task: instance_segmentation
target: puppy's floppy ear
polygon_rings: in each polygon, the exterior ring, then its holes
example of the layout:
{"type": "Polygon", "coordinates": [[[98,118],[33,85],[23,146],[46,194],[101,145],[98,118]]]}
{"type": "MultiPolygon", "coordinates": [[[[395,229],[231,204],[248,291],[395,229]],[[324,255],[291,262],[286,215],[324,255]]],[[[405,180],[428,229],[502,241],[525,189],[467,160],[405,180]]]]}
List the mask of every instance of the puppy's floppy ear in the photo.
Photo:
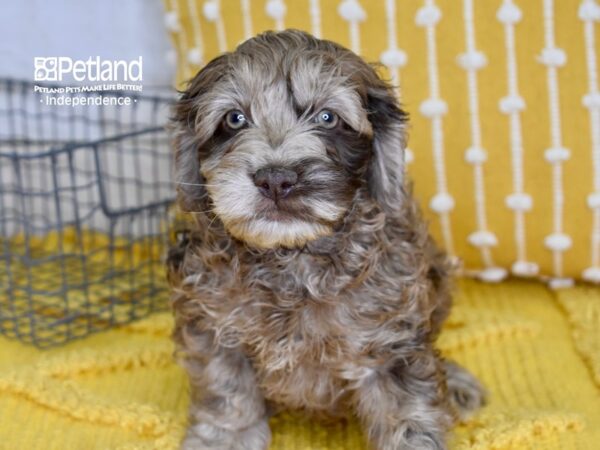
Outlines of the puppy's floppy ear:
{"type": "Polygon", "coordinates": [[[401,109],[391,87],[374,74],[376,78],[367,83],[367,101],[368,117],[373,130],[373,152],[367,174],[367,181],[371,195],[378,203],[386,213],[393,215],[399,213],[403,202],[404,164],[404,150],[406,143],[406,124],[409,116],[401,109]]]}
{"type": "Polygon", "coordinates": [[[206,209],[205,205],[208,199],[208,194],[204,186],[205,181],[200,172],[200,149],[203,144],[201,136],[197,129],[197,120],[199,105],[202,97],[225,73],[228,62],[228,54],[224,54],[212,60],[189,82],[187,88],[176,103],[173,109],[173,113],[170,127],[174,138],[174,155],[175,179],[177,184],[178,200],[181,209],[188,212],[201,211],[206,209]]]}

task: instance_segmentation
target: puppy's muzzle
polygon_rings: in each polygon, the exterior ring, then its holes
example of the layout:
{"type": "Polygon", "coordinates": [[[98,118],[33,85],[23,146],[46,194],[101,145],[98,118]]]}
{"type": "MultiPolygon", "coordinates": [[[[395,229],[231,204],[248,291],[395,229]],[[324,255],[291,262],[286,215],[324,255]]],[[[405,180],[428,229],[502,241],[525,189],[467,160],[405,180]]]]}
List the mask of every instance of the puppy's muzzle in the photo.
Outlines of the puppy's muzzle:
{"type": "Polygon", "coordinates": [[[294,189],[298,181],[298,174],[294,171],[288,169],[276,167],[269,167],[258,170],[253,177],[254,183],[262,195],[276,202],[280,199],[286,198],[294,189]]]}

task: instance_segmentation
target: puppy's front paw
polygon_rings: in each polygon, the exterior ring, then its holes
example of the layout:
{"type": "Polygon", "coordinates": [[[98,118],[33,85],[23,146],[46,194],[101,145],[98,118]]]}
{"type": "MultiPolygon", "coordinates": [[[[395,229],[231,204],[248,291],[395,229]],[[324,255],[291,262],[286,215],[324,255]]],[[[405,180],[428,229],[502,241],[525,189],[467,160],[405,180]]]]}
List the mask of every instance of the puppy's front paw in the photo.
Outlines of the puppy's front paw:
{"type": "Polygon", "coordinates": [[[448,398],[450,403],[457,414],[460,420],[466,420],[478,409],[485,405],[486,401],[486,391],[478,380],[470,373],[465,369],[453,362],[445,361],[444,364],[447,380],[448,398]]]}
{"type": "Polygon", "coordinates": [[[255,424],[242,430],[230,430],[207,424],[197,424],[190,427],[181,445],[181,450],[267,450],[269,446],[271,438],[270,430],[266,420],[261,420],[255,424]]]}

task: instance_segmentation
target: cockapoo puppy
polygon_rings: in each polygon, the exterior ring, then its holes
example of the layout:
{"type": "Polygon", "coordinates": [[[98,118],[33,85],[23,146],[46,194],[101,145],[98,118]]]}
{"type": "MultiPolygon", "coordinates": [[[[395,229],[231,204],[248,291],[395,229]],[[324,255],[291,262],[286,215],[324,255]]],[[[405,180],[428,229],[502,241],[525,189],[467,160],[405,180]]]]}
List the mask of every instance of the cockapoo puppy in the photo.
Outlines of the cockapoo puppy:
{"type": "Polygon", "coordinates": [[[454,419],[467,415],[483,403],[483,391],[478,381],[463,368],[441,358],[433,343],[450,308],[449,282],[450,264],[431,239],[402,173],[407,116],[400,107],[390,86],[380,79],[375,70],[350,50],[299,31],[265,32],[210,62],[194,77],[174,108],[175,155],[179,206],[194,216],[194,225],[180,245],[171,250],[168,263],[176,328],[174,334],[179,360],[189,374],[191,389],[190,423],[182,449],[239,450],[266,450],[270,444],[269,416],[282,409],[333,416],[354,415],[359,418],[374,450],[445,449],[445,436],[454,419]]]}

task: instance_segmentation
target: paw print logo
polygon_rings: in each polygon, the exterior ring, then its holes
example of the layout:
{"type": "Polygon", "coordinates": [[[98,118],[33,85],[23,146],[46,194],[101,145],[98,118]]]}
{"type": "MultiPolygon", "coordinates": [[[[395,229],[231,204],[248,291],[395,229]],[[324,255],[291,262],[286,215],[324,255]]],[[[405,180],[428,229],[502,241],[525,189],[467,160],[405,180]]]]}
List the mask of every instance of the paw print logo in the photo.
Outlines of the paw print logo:
{"type": "Polygon", "coordinates": [[[57,81],[58,77],[58,57],[34,57],[34,81],[57,81]]]}

